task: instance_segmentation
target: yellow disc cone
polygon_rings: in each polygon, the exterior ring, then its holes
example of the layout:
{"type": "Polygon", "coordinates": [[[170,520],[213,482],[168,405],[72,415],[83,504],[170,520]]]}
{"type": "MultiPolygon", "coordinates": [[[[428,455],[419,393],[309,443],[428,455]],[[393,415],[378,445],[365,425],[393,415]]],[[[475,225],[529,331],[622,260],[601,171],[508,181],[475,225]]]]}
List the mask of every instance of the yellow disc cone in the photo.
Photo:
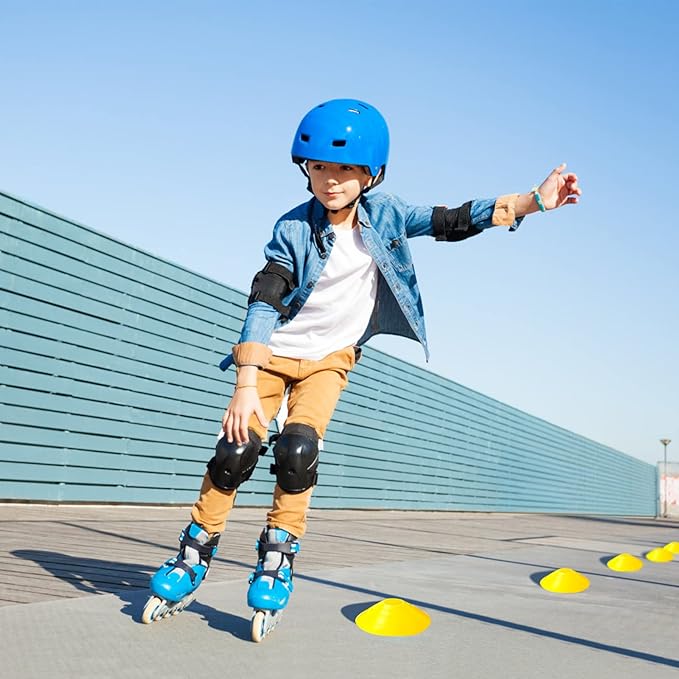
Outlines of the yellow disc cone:
{"type": "Polygon", "coordinates": [[[430,618],[425,612],[403,600],[395,598],[389,598],[375,604],[358,615],[355,620],[356,625],[365,632],[376,635],[387,636],[409,636],[418,634],[424,631],[430,624],[430,618]]]}
{"type": "Polygon", "coordinates": [[[606,564],[609,569],[621,572],[629,572],[638,570],[642,568],[643,564],[642,560],[628,553],[622,553],[611,559],[606,564]]]}
{"type": "Polygon", "coordinates": [[[662,563],[669,562],[673,560],[674,554],[670,551],[664,548],[660,547],[650,551],[646,555],[646,559],[653,562],[662,563]]]}
{"type": "Polygon", "coordinates": [[[574,570],[569,568],[560,568],[547,575],[540,580],[540,586],[545,590],[556,593],[578,593],[586,590],[589,586],[589,581],[586,577],[574,570]]]}
{"type": "Polygon", "coordinates": [[[669,543],[664,546],[664,549],[671,552],[673,554],[679,554],[679,542],[674,541],[669,543]]]}

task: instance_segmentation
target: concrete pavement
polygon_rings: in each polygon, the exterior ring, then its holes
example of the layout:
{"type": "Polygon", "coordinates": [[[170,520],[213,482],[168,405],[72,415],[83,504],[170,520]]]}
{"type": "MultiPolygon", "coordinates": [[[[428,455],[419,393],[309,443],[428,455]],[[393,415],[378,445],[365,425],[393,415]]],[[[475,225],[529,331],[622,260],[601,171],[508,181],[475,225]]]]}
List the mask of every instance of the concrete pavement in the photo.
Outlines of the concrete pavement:
{"type": "Polygon", "coordinates": [[[679,558],[665,565],[646,561],[642,570],[621,575],[606,568],[605,560],[623,551],[641,556],[652,548],[679,539],[679,522],[648,519],[515,514],[325,510],[311,510],[308,533],[296,562],[296,589],[280,626],[259,646],[249,641],[249,611],[245,602],[247,578],[255,559],[254,546],[265,511],[248,507],[235,510],[207,582],[199,591],[198,600],[177,617],[146,626],[138,622],[149,575],[176,550],[178,532],[187,522],[187,508],[67,506],[0,504],[0,638],[2,642],[1,675],[6,679],[81,677],[155,677],[166,674],[242,677],[413,677],[594,678],[679,677],[679,558]],[[353,621],[358,612],[387,597],[403,598],[429,613],[432,625],[419,636],[404,638],[376,637],[358,630],[353,621]],[[590,589],[577,595],[556,595],[540,589],[538,580],[559,566],[577,569],[591,580],[590,589]]]}

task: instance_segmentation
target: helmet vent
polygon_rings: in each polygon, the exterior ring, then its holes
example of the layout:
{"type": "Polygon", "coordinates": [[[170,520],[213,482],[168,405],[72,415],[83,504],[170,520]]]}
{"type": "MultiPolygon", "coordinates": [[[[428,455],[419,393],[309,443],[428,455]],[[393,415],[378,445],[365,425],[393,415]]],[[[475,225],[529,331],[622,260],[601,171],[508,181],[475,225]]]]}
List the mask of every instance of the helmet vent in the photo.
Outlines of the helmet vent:
{"type": "Polygon", "coordinates": [[[332,141],[332,146],[335,147],[342,147],[346,146],[346,140],[341,139],[337,139],[332,141]]]}
{"type": "Polygon", "coordinates": [[[310,138],[310,135],[303,133],[301,133],[300,137],[302,142],[309,142],[310,138]]]}

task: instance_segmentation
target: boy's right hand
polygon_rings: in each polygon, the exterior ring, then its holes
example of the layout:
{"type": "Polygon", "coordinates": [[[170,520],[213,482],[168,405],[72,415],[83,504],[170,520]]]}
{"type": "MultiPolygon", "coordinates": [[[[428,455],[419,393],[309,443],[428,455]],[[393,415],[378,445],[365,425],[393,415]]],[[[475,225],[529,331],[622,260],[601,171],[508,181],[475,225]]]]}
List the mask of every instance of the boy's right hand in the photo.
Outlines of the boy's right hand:
{"type": "Polygon", "coordinates": [[[248,424],[253,413],[255,414],[263,427],[268,428],[268,424],[258,395],[257,388],[248,386],[237,388],[229,405],[224,414],[222,421],[222,427],[228,442],[232,443],[234,439],[239,446],[249,441],[248,424]]]}

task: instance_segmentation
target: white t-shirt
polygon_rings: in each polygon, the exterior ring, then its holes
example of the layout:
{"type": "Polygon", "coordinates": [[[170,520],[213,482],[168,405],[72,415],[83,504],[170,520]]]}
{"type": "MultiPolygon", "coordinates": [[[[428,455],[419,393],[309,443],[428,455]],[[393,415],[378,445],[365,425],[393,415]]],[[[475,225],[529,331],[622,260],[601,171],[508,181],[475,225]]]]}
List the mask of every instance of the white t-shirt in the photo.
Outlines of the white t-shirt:
{"type": "Polygon", "coordinates": [[[274,331],[269,344],[274,355],[298,359],[319,360],[331,353],[356,343],[365,332],[374,307],[377,287],[377,267],[364,245],[359,228],[349,230],[336,230],[336,239],[325,267],[308,299],[295,318],[274,331]]]}

